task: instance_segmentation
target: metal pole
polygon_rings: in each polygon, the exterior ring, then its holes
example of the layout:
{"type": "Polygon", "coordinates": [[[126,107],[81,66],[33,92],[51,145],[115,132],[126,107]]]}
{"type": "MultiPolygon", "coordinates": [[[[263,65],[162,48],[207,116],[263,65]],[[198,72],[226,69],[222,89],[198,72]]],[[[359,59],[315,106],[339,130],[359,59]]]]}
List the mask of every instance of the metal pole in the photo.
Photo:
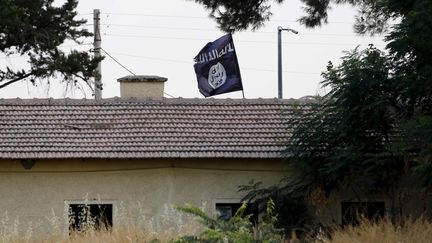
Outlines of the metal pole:
{"type": "Polygon", "coordinates": [[[282,43],[282,37],[281,33],[282,31],[282,27],[279,26],[277,30],[278,30],[278,99],[282,99],[283,98],[282,85],[282,46],[281,41],[282,43]]]}
{"type": "Polygon", "coordinates": [[[282,99],[283,97],[283,91],[282,72],[282,31],[286,31],[291,32],[295,34],[298,34],[298,31],[288,28],[283,28],[280,26],[279,25],[277,29],[278,31],[278,99],[282,99]]]}
{"type": "MultiPolygon", "coordinates": [[[[94,9],[93,13],[94,17],[93,19],[94,31],[94,56],[96,57],[100,57],[101,55],[101,45],[100,24],[100,10],[98,9],[94,9]]],[[[101,69],[101,60],[98,64],[97,69],[97,75],[95,76],[95,80],[94,89],[95,99],[101,99],[102,97],[102,83],[101,78],[102,74],[101,69]]]]}

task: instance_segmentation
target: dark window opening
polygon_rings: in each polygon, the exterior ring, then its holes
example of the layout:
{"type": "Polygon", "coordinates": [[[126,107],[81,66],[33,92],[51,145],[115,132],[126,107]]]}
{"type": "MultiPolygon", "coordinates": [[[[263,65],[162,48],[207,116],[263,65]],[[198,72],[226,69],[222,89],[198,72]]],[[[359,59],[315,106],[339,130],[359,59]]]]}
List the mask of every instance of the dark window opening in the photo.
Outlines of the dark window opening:
{"type": "Polygon", "coordinates": [[[113,218],[112,211],[113,213],[113,208],[112,204],[69,204],[69,232],[75,231],[96,230],[107,230],[113,227],[113,218]]]}
{"type": "MultiPolygon", "coordinates": [[[[216,211],[220,219],[228,220],[234,216],[238,210],[242,205],[242,203],[216,203],[216,211]]],[[[258,220],[258,209],[255,203],[249,203],[243,215],[245,216],[247,215],[251,215],[250,219],[252,223],[256,223],[258,220]]]]}
{"type": "Polygon", "coordinates": [[[351,225],[358,225],[361,219],[365,219],[373,221],[376,221],[384,217],[385,211],[385,202],[341,202],[342,216],[342,226],[351,225]]]}

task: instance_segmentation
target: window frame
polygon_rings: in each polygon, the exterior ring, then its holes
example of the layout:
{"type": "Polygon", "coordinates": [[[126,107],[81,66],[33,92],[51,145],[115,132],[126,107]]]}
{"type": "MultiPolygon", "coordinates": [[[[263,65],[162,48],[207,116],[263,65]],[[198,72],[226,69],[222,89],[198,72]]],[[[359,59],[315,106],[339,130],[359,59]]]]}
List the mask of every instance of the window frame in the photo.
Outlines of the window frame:
{"type": "Polygon", "coordinates": [[[69,206],[72,204],[111,204],[112,206],[112,226],[113,230],[116,227],[117,223],[118,208],[117,207],[117,200],[98,200],[94,199],[92,200],[64,200],[64,213],[63,211],[64,217],[63,215],[64,221],[63,220],[64,225],[64,229],[63,230],[65,235],[69,235],[69,206]]]}
{"type": "MultiPolygon", "coordinates": [[[[240,198],[236,199],[234,198],[231,198],[227,199],[216,199],[212,200],[212,209],[213,215],[218,216],[218,212],[216,207],[218,203],[219,204],[239,204],[241,205],[243,203],[240,198]]],[[[257,221],[260,217],[259,212],[255,212],[258,214],[254,216],[257,221]]],[[[234,214],[237,212],[231,212],[234,214]]]]}

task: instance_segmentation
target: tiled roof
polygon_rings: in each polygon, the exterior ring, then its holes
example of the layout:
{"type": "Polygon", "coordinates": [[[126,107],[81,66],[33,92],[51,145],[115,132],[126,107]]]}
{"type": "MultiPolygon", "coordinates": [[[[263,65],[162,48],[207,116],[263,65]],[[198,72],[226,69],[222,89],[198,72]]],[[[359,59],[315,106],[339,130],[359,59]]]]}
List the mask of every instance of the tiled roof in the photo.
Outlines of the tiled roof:
{"type": "Polygon", "coordinates": [[[62,158],[279,158],[285,147],[290,118],[295,110],[308,105],[294,100],[260,99],[165,99],[129,99],[114,98],[99,100],[43,99],[22,100],[18,99],[0,99],[0,158],[11,159],[62,158]]]}

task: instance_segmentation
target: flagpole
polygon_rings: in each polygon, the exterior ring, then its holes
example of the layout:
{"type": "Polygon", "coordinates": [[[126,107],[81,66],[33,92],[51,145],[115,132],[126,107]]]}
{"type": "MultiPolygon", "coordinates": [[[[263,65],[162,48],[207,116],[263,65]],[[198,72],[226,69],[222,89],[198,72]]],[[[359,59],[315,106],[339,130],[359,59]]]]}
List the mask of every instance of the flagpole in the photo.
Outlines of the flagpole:
{"type": "MultiPolygon", "coordinates": [[[[238,60],[236,63],[238,71],[240,72],[238,74],[240,79],[241,81],[241,75],[240,68],[238,62],[238,60]]],[[[229,34],[232,41],[233,48],[235,49],[234,42],[232,36],[232,32],[234,31],[230,31],[230,33],[229,34]]],[[[242,87],[241,92],[242,90],[243,99],[245,98],[243,86],[243,85],[241,82],[242,87]]],[[[237,56],[235,51],[234,53],[236,61],[237,60],[237,56]]]]}

